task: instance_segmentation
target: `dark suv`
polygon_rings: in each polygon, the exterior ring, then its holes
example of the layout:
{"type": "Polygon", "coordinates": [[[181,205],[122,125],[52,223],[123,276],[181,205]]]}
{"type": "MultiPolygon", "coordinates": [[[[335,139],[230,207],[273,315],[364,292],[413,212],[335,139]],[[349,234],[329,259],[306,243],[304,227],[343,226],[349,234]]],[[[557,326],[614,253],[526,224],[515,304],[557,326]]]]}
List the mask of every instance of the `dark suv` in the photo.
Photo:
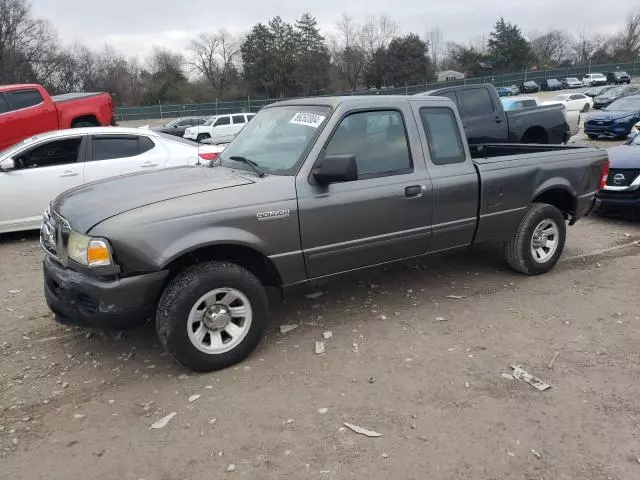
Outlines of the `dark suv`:
{"type": "Polygon", "coordinates": [[[630,84],[631,78],[627,72],[623,71],[618,71],[612,72],[607,73],[607,84],[630,84]]]}

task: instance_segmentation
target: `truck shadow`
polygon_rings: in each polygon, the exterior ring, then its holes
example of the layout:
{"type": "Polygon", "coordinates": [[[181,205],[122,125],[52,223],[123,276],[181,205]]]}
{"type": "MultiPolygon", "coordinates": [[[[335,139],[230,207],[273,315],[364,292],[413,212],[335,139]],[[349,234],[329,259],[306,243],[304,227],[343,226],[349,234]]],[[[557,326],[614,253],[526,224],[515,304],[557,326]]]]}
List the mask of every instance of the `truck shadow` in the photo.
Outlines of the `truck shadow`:
{"type": "MultiPolygon", "coordinates": [[[[323,325],[329,328],[337,323],[348,322],[350,316],[364,314],[371,315],[371,309],[391,312],[443,300],[446,295],[469,296],[479,293],[485,293],[506,287],[517,278],[524,278],[505,268],[500,250],[492,247],[476,247],[457,253],[438,256],[360,271],[289,293],[282,302],[277,292],[271,292],[271,321],[267,329],[266,337],[251,358],[269,354],[283,347],[275,342],[294,343],[301,341],[297,335],[304,335],[304,327],[282,338],[278,327],[283,324],[293,324],[301,326],[323,325]]],[[[78,358],[84,355],[89,351],[111,368],[119,364],[125,369],[148,375],[185,373],[184,369],[174,363],[161,347],[157,338],[153,321],[139,328],[122,332],[111,332],[95,330],[74,329],[75,340],[65,344],[64,349],[78,358]]]]}

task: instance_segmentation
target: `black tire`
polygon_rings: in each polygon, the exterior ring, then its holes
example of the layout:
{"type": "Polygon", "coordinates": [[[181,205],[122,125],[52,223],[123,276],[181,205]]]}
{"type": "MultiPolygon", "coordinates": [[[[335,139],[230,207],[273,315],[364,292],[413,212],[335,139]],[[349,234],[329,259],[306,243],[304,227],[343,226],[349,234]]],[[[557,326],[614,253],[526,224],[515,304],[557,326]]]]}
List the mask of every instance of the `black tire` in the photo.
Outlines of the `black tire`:
{"type": "Polygon", "coordinates": [[[232,263],[204,262],[187,269],[172,280],[165,289],[158,304],[156,318],[156,329],[160,342],[179,364],[198,372],[206,372],[226,368],[243,360],[253,351],[262,338],[269,315],[269,306],[265,289],[258,279],[250,272],[232,263]],[[247,335],[231,350],[218,354],[205,353],[197,348],[190,339],[187,330],[187,319],[192,308],[202,296],[217,288],[232,288],[244,294],[249,300],[252,312],[252,318],[247,335]]]}
{"type": "Polygon", "coordinates": [[[596,140],[598,137],[598,135],[589,134],[587,135],[589,139],[596,140]]]}
{"type": "Polygon", "coordinates": [[[210,137],[210,135],[205,133],[206,134],[198,134],[197,137],[196,141],[200,143],[205,139],[211,138],[210,137]]]}
{"type": "Polygon", "coordinates": [[[88,121],[77,121],[79,122],[75,122],[72,126],[72,128],[78,128],[93,127],[97,127],[98,125],[92,122],[88,121]]]}
{"type": "Polygon", "coordinates": [[[529,275],[538,275],[548,272],[554,267],[563,251],[566,237],[566,227],[564,215],[554,206],[541,203],[533,203],[526,211],[511,239],[505,246],[505,258],[508,265],[517,272],[529,275]],[[532,252],[532,244],[536,228],[544,221],[551,221],[557,226],[558,232],[557,238],[558,244],[552,256],[542,263],[536,260],[532,252]]]}
{"type": "Polygon", "coordinates": [[[590,108],[589,104],[585,104],[582,110],[580,111],[584,113],[589,112],[590,108]]]}

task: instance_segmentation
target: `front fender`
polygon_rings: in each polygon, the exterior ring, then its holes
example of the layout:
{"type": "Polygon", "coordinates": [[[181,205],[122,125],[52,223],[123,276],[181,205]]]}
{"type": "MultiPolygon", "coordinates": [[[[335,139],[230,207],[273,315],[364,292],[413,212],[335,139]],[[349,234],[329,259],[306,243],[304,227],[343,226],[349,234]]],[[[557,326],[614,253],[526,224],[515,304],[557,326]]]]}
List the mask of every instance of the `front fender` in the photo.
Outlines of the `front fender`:
{"type": "Polygon", "coordinates": [[[154,260],[158,269],[163,269],[172,262],[181,256],[204,247],[219,245],[236,245],[250,248],[260,253],[266,257],[269,253],[266,243],[255,235],[247,231],[235,227],[219,226],[212,226],[212,227],[192,232],[184,236],[177,238],[163,250],[161,254],[154,260]]]}

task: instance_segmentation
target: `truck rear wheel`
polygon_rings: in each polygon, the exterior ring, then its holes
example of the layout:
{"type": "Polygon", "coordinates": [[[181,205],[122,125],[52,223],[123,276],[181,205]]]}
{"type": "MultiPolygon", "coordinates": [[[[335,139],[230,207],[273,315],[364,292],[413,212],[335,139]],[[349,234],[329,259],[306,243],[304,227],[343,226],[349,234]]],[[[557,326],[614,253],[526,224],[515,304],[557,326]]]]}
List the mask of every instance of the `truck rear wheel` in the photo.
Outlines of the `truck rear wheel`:
{"type": "Polygon", "coordinates": [[[554,267],[563,251],[566,237],[566,226],[564,216],[555,206],[541,203],[534,203],[528,208],[510,240],[505,247],[505,256],[507,264],[515,271],[529,275],[538,275],[548,272],[554,267]]]}
{"type": "Polygon", "coordinates": [[[266,291],[258,279],[248,271],[232,263],[206,262],[189,268],[173,279],[164,290],[157,307],[156,328],[160,342],[178,363],[195,371],[206,372],[225,368],[241,361],[253,351],[262,338],[269,314],[266,291]]]}

